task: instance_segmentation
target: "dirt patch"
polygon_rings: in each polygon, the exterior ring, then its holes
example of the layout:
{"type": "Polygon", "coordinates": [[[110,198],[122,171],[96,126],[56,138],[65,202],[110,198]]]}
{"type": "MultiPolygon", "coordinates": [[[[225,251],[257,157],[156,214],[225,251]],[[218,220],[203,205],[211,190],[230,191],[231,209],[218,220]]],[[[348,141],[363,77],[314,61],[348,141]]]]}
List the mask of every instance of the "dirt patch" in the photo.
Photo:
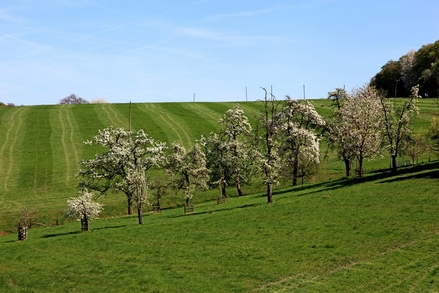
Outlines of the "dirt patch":
{"type": "Polygon", "coordinates": [[[3,236],[11,234],[9,233],[11,232],[1,231],[0,229],[0,237],[3,236]]]}

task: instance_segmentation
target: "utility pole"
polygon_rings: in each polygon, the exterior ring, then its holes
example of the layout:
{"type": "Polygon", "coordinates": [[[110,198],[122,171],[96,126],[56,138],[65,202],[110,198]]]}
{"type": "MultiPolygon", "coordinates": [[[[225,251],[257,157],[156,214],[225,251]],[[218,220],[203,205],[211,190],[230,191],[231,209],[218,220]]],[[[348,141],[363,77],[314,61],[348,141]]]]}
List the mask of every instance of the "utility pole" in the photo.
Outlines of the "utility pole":
{"type": "Polygon", "coordinates": [[[131,128],[132,112],[132,103],[130,100],[129,109],[129,130],[131,133],[131,128]]]}
{"type": "Polygon", "coordinates": [[[248,96],[247,87],[245,87],[246,101],[247,103],[248,99],[248,96]]]}
{"type": "Polygon", "coordinates": [[[303,85],[303,94],[304,100],[306,100],[305,89],[305,85],[303,85]]]}

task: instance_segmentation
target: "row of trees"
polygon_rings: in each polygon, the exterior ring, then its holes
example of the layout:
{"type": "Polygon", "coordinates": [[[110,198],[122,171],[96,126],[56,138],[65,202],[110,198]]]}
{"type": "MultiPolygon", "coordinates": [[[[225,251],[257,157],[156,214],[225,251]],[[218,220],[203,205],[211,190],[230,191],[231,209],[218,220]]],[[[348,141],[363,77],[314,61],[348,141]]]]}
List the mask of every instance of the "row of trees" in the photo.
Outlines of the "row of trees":
{"type": "Polygon", "coordinates": [[[190,150],[186,150],[179,142],[175,142],[169,147],[164,143],[156,140],[141,130],[135,133],[119,128],[112,127],[102,130],[90,141],[85,142],[88,146],[93,144],[103,147],[104,151],[93,158],[80,161],[81,168],[79,174],[81,180],[78,186],[84,190],[94,190],[106,195],[111,189],[123,192],[127,199],[128,214],[132,214],[134,204],[137,208],[139,224],[143,223],[142,208],[153,195],[158,206],[169,185],[184,192],[187,206],[191,204],[191,200],[195,190],[216,186],[220,187],[222,197],[226,198],[226,186],[234,185],[239,196],[243,195],[242,186],[250,182],[252,178],[259,177],[267,189],[267,200],[270,204],[273,200],[273,185],[277,185],[282,177],[290,180],[293,186],[298,184],[298,179],[306,176],[312,172],[320,162],[320,140],[325,136],[329,146],[338,153],[339,158],[344,161],[346,168],[346,175],[350,176],[353,162],[357,163],[357,175],[363,176],[363,161],[387,152],[391,159],[393,172],[397,170],[396,158],[413,144],[414,138],[409,127],[411,119],[418,111],[416,106],[419,88],[413,86],[410,98],[399,104],[385,98],[385,94],[370,85],[366,85],[355,90],[350,94],[341,88],[327,94],[328,98],[333,100],[334,111],[332,117],[326,121],[320,116],[309,101],[300,102],[287,96],[285,100],[279,101],[264,89],[263,107],[252,126],[244,112],[238,105],[227,111],[219,121],[220,130],[201,137],[190,150]]]}
{"type": "Polygon", "coordinates": [[[78,97],[74,94],[72,94],[64,98],[59,101],[59,104],[90,104],[88,103],[95,104],[105,104],[109,102],[102,98],[101,98],[93,100],[90,102],[80,97],[78,97]]]}
{"type": "Polygon", "coordinates": [[[102,194],[116,190],[126,194],[128,214],[132,214],[134,204],[137,208],[139,224],[143,224],[142,207],[148,202],[149,192],[158,199],[164,194],[163,188],[166,184],[159,184],[162,179],[154,178],[153,169],[163,169],[175,189],[185,191],[186,205],[190,205],[195,190],[216,186],[221,186],[222,196],[226,197],[226,187],[231,184],[236,185],[238,195],[242,196],[242,185],[247,183],[258,174],[262,174],[263,181],[267,186],[267,194],[268,202],[272,202],[272,186],[278,183],[281,175],[291,176],[293,185],[297,185],[297,178],[302,171],[319,162],[319,140],[317,130],[326,123],[309,102],[302,104],[288,97],[283,105],[270,95],[265,90],[264,109],[259,116],[254,130],[250,124],[248,118],[238,106],[229,109],[219,121],[221,127],[219,131],[200,138],[190,150],[186,150],[179,142],[175,142],[168,148],[165,143],[157,141],[141,130],[136,133],[119,128],[112,127],[102,130],[91,140],[84,143],[88,145],[94,144],[103,147],[105,151],[90,159],[80,161],[81,167],[79,174],[81,180],[78,186],[84,190],[95,190],[102,194]]]}
{"type": "Polygon", "coordinates": [[[387,97],[406,97],[410,96],[412,87],[418,84],[420,85],[420,93],[424,96],[429,96],[431,97],[439,95],[439,40],[434,43],[422,46],[418,51],[411,50],[401,57],[397,61],[391,60],[381,67],[381,71],[372,78],[371,83],[375,87],[384,91],[387,97]]]}
{"type": "Polygon", "coordinates": [[[13,107],[16,106],[12,103],[6,103],[0,102],[0,108],[7,107],[13,107]]]}

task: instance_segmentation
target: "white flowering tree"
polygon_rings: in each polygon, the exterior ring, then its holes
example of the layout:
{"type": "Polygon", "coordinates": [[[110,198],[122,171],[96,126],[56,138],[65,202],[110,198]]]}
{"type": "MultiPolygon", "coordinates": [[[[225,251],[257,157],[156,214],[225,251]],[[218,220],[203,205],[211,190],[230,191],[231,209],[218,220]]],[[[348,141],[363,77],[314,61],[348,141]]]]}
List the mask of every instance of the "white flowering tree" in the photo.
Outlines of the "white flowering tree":
{"type": "Polygon", "coordinates": [[[195,144],[189,152],[186,152],[185,148],[178,142],[174,142],[171,147],[171,153],[168,159],[167,171],[172,175],[173,175],[176,188],[185,191],[185,197],[186,205],[190,206],[194,190],[198,188],[208,188],[207,183],[209,179],[209,171],[206,167],[206,160],[205,155],[198,144],[195,144]]]}
{"type": "Polygon", "coordinates": [[[419,84],[411,89],[411,96],[402,103],[402,105],[395,107],[395,103],[388,99],[383,95],[379,96],[381,104],[381,109],[383,118],[384,130],[388,151],[391,157],[391,162],[392,172],[397,173],[397,158],[404,147],[404,143],[410,136],[411,131],[409,127],[412,117],[420,111],[416,106],[418,99],[421,98],[418,93],[419,91],[419,84]]]}
{"type": "Polygon", "coordinates": [[[337,117],[336,124],[331,129],[334,141],[337,141],[338,145],[343,147],[343,151],[348,158],[355,157],[358,164],[358,173],[361,177],[363,173],[363,165],[364,159],[371,159],[381,152],[382,136],[382,121],[380,95],[375,88],[366,85],[355,90],[345,101],[343,105],[337,112],[337,117]]]}
{"type": "Polygon", "coordinates": [[[81,196],[75,197],[70,198],[67,202],[69,207],[65,217],[70,218],[76,219],[81,221],[81,227],[82,231],[89,231],[89,220],[97,219],[99,214],[103,210],[102,205],[94,201],[93,200],[93,193],[88,191],[87,189],[84,189],[81,196]]]}
{"type": "Polygon", "coordinates": [[[138,219],[138,224],[143,224],[143,217],[142,210],[144,204],[148,203],[148,182],[150,185],[150,182],[146,180],[145,174],[146,174],[145,166],[137,165],[133,171],[127,175],[126,180],[127,189],[130,189],[130,194],[132,194],[133,198],[136,203],[138,219]]]}
{"type": "Polygon", "coordinates": [[[281,153],[287,168],[291,170],[292,185],[296,187],[299,169],[301,167],[304,175],[308,170],[303,169],[308,167],[313,164],[320,164],[319,140],[317,131],[324,128],[326,124],[322,117],[318,114],[313,105],[308,101],[302,103],[287,96],[281,113],[282,119],[280,126],[279,136],[281,140],[281,153]]]}
{"type": "Polygon", "coordinates": [[[326,128],[326,136],[329,148],[336,148],[338,153],[339,158],[344,162],[345,166],[346,176],[349,177],[351,172],[351,165],[353,160],[355,160],[355,148],[352,147],[352,141],[356,137],[351,136],[348,129],[346,124],[342,124],[342,117],[339,112],[339,111],[350,97],[345,90],[337,87],[334,91],[328,93],[328,99],[331,99],[335,108],[334,114],[334,118],[328,121],[326,128]]]}
{"type": "Polygon", "coordinates": [[[224,145],[227,155],[226,157],[230,160],[231,171],[230,174],[231,179],[236,185],[237,191],[239,196],[243,195],[241,188],[241,183],[246,183],[249,179],[249,170],[251,166],[251,150],[246,142],[251,134],[252,128],[247,117],[242,109],[240,109],[239,105],[235,105],[231,110],[230,108],[218,122],[222,125],[221,134],[224,138],[224,145]]]}
{"type": "Polygon", "coordinates": [[[278,184],[281,170],[281,159],[279,155],[280,144],[277,136],[279,130],[281,117],[279,108],[281,103],[272,94],[268,95],[267,90],[263,87],[264,93],[263,107],[257,120],[256,119],[255,138],[259,145],[256,155],[259,163],[258,165],[259,171],[264,175],[263,182],[267,187],[267,203],[273,203],[273,184],[278,184]]]}
{"type": "Polygon", "coordinates": [[[84,142],[89,145],[94,144],[104,147],[104,151],[100,154],[96,154],[94,158],[80,161],[81,167],[79,174],[81,180],[78,187],[86,188],[98,191],[102,194],[107,194],[110,190],[123,192],[127,198],[128,214],[133,214],[133,202],[137,203],[139,222],[141,224],[142,205],[146,200],[148,181],[147,172],[154,167],[158,168],[164,166],[166,162],[166,158],[165,154],[166,144],[155,140],[147,135],[142,129],[135,134],[122,128],[115,128],[111,127],[98,132],[100,133],[91,141],[84,142]]]}
{"type": "Polygon", "coordinates": [[[227,111],[218,122],[222,125],[219,133],[212,133],[207,137],[202,136],[199,142],[206,156],[206,164],[211,173],[210,175],[212,183],[220,186],[222,196],[226,198],[226,186],[232,182],[236,184],[236,188],[239,196],[243,196],[241,184],[248,182],[251,172],[251,167],[253,164],[252,155],[252,150],[247,142],[251,134],[252,128],[243,110],[237,105],[227,111]]]}

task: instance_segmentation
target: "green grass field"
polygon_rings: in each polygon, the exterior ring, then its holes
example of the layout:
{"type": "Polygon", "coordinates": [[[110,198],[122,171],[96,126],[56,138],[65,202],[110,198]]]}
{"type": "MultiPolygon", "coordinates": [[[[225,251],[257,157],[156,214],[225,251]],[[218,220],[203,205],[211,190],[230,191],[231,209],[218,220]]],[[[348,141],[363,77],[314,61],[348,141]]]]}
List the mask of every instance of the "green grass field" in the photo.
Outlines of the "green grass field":
{"type": "Polygon", "coordinates": [[[437,193],[439,182],[439,162],[404,168],[397,177],[385,172],[378,172],[361,179],[341,179],[277,190],[273,204],[267,205],[263,194],[231,198],[222,206],[212,202],[197,204],[194,214],[184,215],[182,208],[168,209],[160,214],[147,214],[144,225],[137,225],[135,217],[120,217],[91,221],[91,232],[80,232],[80,223],[72,222],[64,225],[30,230],[28,240],[18,243],[14,234],[0,237],[0,292],[437,292],[439,288],[439,200],[437,193]]]}

